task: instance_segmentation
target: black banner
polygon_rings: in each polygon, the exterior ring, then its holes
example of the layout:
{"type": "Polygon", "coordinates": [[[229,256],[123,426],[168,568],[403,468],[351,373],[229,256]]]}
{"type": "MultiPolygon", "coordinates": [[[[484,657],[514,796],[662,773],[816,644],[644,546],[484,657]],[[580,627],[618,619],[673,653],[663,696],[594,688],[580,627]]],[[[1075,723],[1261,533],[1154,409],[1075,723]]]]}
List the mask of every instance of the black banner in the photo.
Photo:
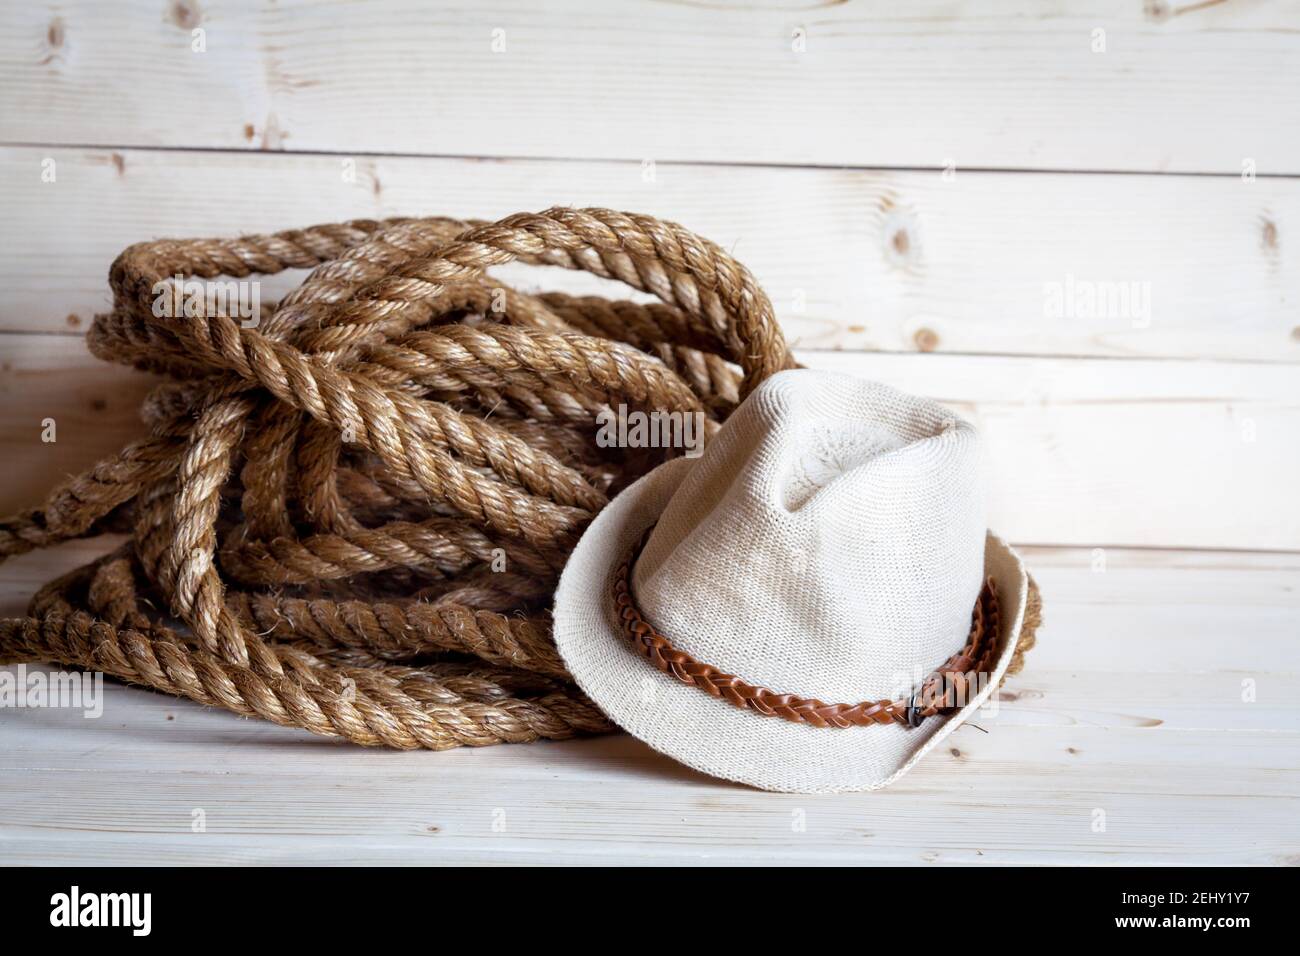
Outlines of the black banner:
{"type": "Polygon", "coordinates": [[[661,930],[670,940],[692,923],[692,936],[724,931],[744,939],[749,921],[758,920],[769,939],[836,938],[847,932],[871,945],[936,942],[930,934],[954,932],[967,946],[986,934],[1076,943],[1100,938],[1183,945],[1192,937],[1231,947],[1261,928],[1276,939],[1294,920],[1282,912],[1285,888],[1294,882],[1291,871],[1258,869],[1037,868],[811,869],[798,873],[767,869],[679,869],[669,873],[627,868],[612,876],[573,869],[548,877],[530,870],[306,869],[9,869],[5,907],[5,941],[76,935],[80,942],[219,941],[345,944],[349,939],[366,940],[382,925],[386,934],[433,933],[435,939],[473,926],[490,927],[495,943],[514,933],[588,935],[593,942],[612,929],[610,920],[644,922],[645,941],[661,930]]]}

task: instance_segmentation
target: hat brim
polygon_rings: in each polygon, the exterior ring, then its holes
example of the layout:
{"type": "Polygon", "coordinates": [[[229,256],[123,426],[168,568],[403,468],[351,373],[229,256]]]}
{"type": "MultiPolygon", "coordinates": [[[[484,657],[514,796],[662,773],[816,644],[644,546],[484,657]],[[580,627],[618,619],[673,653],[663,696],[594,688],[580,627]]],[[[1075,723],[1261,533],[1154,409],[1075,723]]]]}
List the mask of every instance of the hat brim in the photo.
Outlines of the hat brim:
{"type": "Polygon", "coordinates": [[[614,498],[588,527],[567,563],[555,594],[554,637],[561,655],[580,688],[620,727],[669,757],[709,775],[772,791],[813,793],[870,790],[890,785],[985,704],[1003,678],[1021,632],[1028,593],[1028,576],[1018,555],[993,533],[987,534],[985,572],[995,580],[1000,603],[1000,647],[992,677],[972,700],[952,715],[928,718],[916,729],[894,724],[841,728],[809,726],[741,709],[659,671],[636,652],[622,635],[611,597],[613,575],[643,531],[656,521],[696,460],[678,457],[656,468],[614,498]]]}

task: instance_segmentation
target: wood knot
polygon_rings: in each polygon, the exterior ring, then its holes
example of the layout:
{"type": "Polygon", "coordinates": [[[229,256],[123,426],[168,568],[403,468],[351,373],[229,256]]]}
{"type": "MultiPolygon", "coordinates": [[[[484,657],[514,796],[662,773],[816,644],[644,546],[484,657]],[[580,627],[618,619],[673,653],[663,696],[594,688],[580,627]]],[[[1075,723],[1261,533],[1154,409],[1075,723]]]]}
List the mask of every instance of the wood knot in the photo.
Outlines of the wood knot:
{"type": "Polygon", "coordinates": [[[1159,23],[1169,19],[1171,16],[1171,11],[1167,3],[1162,0],[1145,0],[1143,7],[1144,14],[1148,20],[1159,23]]]}
{"type": "Polygon", "coordinates": [[[43,55],[39,61],[39,65],[47,65],[62,57],[66,37],[64,23],[60,17],[55,17],[49,23],[45,37],[43,55]]]}
{"type": "Polygon", "coordinates": [[[908,269],[915,265],[920,253],[920,238],[916,216],[909,209],[896,207],[885,215],[883,222],[884,240],[884,255],[887,262],[899,268],[908,269]]]}
{"type": "Polygon", "coordinates": [[[1264,218],[1261,233],[1261,239],[1263,247],[1267,251],[1275,251],[1278,247],[1278,229],[1276,223],[1272,220],[1268,218],[1264,218]]]}
{"type": "Polygon", "coordinates": [[[911,241],[905,228],[900,228],[894,232],[891,240],[891,244],[895,252],[901,257],[905,257],[909,253],[911,245],[911,241]]]}
{"type": "Polygon", "coordinates": [[[923,352],[932,352],[939,346],[939,337],[936,332],[926,327],[922,327],[915,332],[913,336],[913,340],[917,349],[923,352]]]}
{"type": "Polygon", "coordinates": [[[199,25],[202,19],[202,13],[198,5],[190,0],[176,0],[172,4],[169,11],[169,18],[172,23],[182,30],[191,30],[199,25]]]}

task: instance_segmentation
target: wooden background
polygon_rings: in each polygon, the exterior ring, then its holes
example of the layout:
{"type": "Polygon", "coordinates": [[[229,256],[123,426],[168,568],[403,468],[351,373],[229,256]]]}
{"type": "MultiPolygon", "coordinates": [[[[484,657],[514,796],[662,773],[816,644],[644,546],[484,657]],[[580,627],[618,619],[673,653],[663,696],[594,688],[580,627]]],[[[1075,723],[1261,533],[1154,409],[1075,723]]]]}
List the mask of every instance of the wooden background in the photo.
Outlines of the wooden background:
{"type": "MultiPolygon", "coordinates": [[[[747,3],[741,2],[230,3],[159,2],[7,4],[0,12],[0,443],[0,507],[11,512],[142,431],[134,415],[148,379],[89,358],[80,335],[108,301],[107,266],[125,244],[163,236],[232,235],[355,217],[426,214],[492,217],[559,204],[611,206],[673,218],[721,243],[756,272],[805,363],[869,376],[949,403],[982,427],[991,453],[994,526],[1024,549],[1048,601],[1041,643],[986,734],[968,727],[891,791],[817,799],[757,794],[685,771],[627,738],[432,755],[367,752],[114,685],[100,721],[58,711],[0,711],[0,857],[18,861],[493,861],[1300,862],[1300,493],[1300,2],[747,3]],[[1149,313],[1054,311],[1052,290],[1110,283],[1143,289],[1149,313]],[[58,421],[58,442],[39,441],[44,418],[58,421]],[[205,808],[207,832],[191,832],[192,809],[205,808]]],[[[0,611],[17,615],[34,585],[104,547],[84,542],[0,568],[0,611]]],[[[601,281],[557,272],[504,271],[524,286],[591,290],[601,281]]]]}

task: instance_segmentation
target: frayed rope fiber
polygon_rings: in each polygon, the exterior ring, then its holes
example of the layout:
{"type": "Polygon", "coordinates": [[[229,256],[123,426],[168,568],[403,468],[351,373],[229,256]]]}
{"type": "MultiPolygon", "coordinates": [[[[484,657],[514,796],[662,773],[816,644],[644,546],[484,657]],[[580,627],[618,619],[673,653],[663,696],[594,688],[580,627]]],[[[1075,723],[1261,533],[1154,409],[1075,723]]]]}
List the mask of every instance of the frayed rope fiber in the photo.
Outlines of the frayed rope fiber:
{"type": "MultiPolygon", "coordinates": [[[[95,356],[167,376],[147,398],[142,413],[150,434],[53,490],[42,507],[0,521],[0,559],[110,530],[130,532],[125,546],[45,586],[32,598],[26,618],[0,621],[0,663],[47,662],[83,667],[210,705],[362,744],[435,749],[561,738],[616,729],[570,681],[549,634],[548,610],[557,577],[583,528],[613,495],[680,449],[599,447],[596,416],[616,408],[702,414],[707,436],[769,374],[794,366],[766,296],[747,270],[718,247],[671,222],[610,210],[556,208],[490,223],[439,218],[349,222],[231,240],[166,240],[131,246],[110,268],[113,311],[96,317],[87,342],[95,356]],[[303,285],[251,321],[181,306],[173,278],[240,278],[310,268],[303,285]],[[554,293],[524,294],[492,280],[484,270],[514,261],[583,270],[656,296],[652,305],[554,293]]],[[[1034,636],[1028,620],[1014,667],[1034,636]]]]}

